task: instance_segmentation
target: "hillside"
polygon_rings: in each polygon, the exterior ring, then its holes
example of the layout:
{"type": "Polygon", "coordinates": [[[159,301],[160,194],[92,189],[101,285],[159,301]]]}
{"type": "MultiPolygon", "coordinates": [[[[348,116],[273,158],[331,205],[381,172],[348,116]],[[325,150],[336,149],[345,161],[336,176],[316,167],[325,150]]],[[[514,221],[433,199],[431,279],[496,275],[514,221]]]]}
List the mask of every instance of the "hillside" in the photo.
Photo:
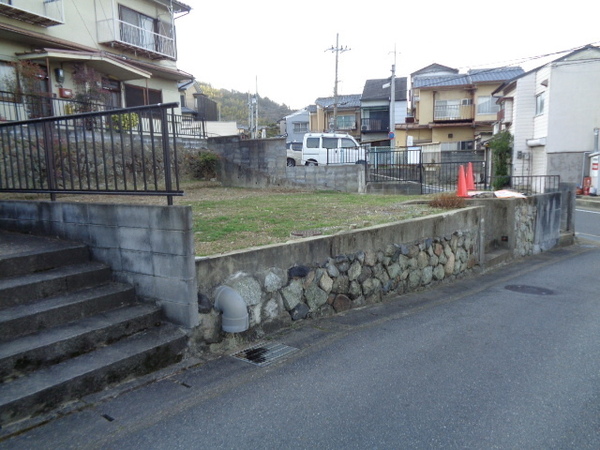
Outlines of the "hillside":
{"type": "MultiPolygon", "coordinates": [[[[203,93],[213,100],[217,102],[219,106],[221,119],[223,121],[234,121],[243,126],[248,127],[249,107],[248,109],[249,94],[231,90],[215,88],[207,83],[200,82],[203,93]]],[[[293,112],[287,105],[274,102],[267,97],[261,97],[258,95],[258,104],[259,126],[267,126],[270,128],[276,125],[277,121],[293,112]]]]}

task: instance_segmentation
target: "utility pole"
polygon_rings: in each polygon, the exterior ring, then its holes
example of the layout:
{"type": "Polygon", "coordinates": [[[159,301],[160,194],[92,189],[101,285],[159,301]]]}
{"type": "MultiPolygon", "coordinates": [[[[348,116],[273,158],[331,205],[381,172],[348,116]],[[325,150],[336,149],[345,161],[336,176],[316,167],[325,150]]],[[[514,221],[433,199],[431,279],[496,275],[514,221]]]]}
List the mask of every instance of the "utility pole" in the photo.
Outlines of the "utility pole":
{"type": "Polygon", "coordinates": [[[333,123],[330,127],[334,132],[337,125],[337,116],[338,94],[338,64],[339,54],[351,50],[347,46],[343,47],[339,47],[339,32],[336,35],[336,45],[331,47],[325,51],[335,52],[335,70],[334,93],[334,102],[333,123]]]}
{"type": "Polygon", "coordinates": [[[391,72],[392,72],[390,85],[391,85],[390,101],[389,130],[390,148],[395,148],[395,64],[393,64],[391,72]]]}

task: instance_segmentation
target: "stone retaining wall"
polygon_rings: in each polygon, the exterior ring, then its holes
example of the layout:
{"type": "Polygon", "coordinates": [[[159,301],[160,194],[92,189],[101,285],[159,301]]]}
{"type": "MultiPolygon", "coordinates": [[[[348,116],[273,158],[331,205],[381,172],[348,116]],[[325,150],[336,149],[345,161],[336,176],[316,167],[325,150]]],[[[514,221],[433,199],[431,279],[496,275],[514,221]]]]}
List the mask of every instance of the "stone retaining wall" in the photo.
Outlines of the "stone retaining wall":
{"type": "Polygon", "coordinates": [[[218,285],[226,285],[237,291],[247,304],[250,318],[250,333],[260,334],[309,317],[332,314],[367,304],[379,302],[387,295],[399,295],[462,276],[477,266],[480,256],[479,231],[479,219],[482,208],[468,208],[442,214],[349,232],[338,235],[307,239],[297,243],[263,248],[227,255],[197,259],[200,294],[200,323],[197,340],[204,344],[216,343],[224,338],[220,330],[220,315],[212,309],[214,291],[218,285]],[[305,247],[314,251],[298,250],[293,247],[305,247]],[[219,279],[210,276],[220,275],[219,279]]]}

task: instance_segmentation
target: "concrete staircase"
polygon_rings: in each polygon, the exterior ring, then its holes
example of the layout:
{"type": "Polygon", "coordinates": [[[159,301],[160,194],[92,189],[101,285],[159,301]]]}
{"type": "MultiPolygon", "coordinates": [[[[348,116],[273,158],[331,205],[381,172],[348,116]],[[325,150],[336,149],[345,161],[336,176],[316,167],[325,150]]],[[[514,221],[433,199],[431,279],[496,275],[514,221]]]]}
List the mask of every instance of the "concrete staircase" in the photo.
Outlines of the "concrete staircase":
{"type": "Polygon", "coordinates": [[[90,260],[88,249],[83,245],[53,239],[0,231],[0,427],[51,410],[65,403],[117,383],[158,369],[181,360],[187,341],[186,334],[176,326],[163,320],[160,308],[153,304],[138,302],[132,286],[112,281],[110,267],[90,260]]]}

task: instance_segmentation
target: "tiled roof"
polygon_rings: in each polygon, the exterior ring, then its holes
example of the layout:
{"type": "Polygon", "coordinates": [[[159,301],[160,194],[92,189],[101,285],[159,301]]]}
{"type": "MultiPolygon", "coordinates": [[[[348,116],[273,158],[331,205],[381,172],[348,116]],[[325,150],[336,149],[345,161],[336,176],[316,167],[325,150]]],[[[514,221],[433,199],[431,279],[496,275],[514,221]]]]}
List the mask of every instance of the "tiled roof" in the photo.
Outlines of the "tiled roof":
{"type": "Polygon", "coordinates": [[[413,87],[418,88],[442,86],[456,86],[469,85],[477,83],[490,82],[503,82],[519,76],[524,73],[523,69],[519,67],[503,67],[501,68],[494,68],[470,70],[465,74],[460,74],[448,76],[430,77],[420,77],[413,79],[413,87]]]}
{"type": "MultiPolygon", "coordinates": [[[[356,108],[360,107],[360,94],[354,94],[352,95],[338,95],[337,102],[338,108],[356,108]]],[[[334,97],[326,97],[324,98],[319,98],[315,101],[316,105],[317,105],[323,108],[327,108],[334,105],[334,97]]]]}
{"type": "MultiPolygon", "coordinates": [[[[390,88],[389,86],[385,88],[383,86],[390,83],[390,78],[385,79],[374,79],[366,81],[361,98],[362,101],[373,100],[388,100],[390,97],[390,88]]],[[[406,90],[407,79],[404,77],[400,77],[395,79],[395,100],[398,101],[406,100],[407,95],[406,90]]]]}

